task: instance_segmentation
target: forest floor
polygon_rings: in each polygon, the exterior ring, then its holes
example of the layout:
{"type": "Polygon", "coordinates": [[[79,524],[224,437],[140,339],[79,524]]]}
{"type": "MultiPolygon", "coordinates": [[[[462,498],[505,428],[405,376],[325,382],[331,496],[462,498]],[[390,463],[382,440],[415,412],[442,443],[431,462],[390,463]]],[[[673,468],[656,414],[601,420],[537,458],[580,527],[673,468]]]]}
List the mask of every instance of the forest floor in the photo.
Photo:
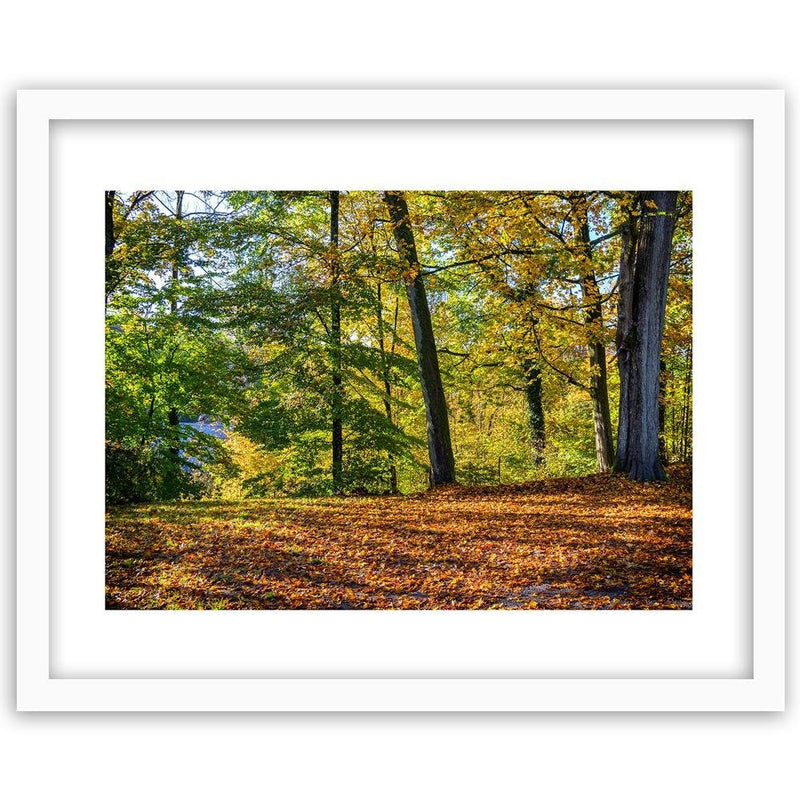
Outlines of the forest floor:
{"type": "Polygon", "coordinates": [[[644,485],[609,475],[559,479],[495,487],[450,487],[412,496],[184,502],[112,509],[106,517],[106,607],[114,609],[687,609],[692,601],[691,468],[677,465],[669,470],[669,483],[644,485]]]}

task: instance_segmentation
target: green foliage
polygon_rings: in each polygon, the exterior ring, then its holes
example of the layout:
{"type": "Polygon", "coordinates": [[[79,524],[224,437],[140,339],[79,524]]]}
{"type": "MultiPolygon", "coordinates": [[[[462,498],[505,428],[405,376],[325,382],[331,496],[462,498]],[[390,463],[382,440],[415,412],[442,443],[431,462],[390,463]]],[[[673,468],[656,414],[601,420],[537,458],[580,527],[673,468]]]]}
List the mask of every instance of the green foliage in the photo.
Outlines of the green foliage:
{"type": "MultiPolygon", "coordinates": [[[[332,493],[331,458],[335,353],[341,358],[343,436],[343,492],[380,494],[391,490],[393,469],[400,492],[417,491],[427,486],[426,423],[403,273],[379,193],[368,191],[341,192],[336,279],[329,239],[330,211],[327,192],[185,192],[180,215],[175,192],[141,191],[114,195],[114,243],[106,265],[106,423],[107,499],[110,504],[203,495],[232,499],[293,495],[319,496],[332,493]],[[201,416],[225,427],[226,439],[205,435],[185,423],[201,416]],[[331,339],[332,307],[340,310],[342,339],[340,348],[331,339]]],[[[596,340],[607,346],[610,402],[614,427],[618,401],[614,345],[620,222],[635,209],[632,192],[407,192],[407,197],[433,320],[449,414],[458,481],[468,484],[511,483],[549,476],[586,474],[596,469],[587,345],[596,340]],[[541,373],[545,449],[537,451],[525,404],[525,365],[534,362],[541,373]],[[591,270],[603,316],[590,317],[582,279],[591,270]],[[589,259],[579,247],[579,219],[585,218],[595,243],[589,259]]],[[[691,195],[682,192],[664,337],[665,387],[665,447],[671,461],[691,457],[691,195]]]]}
{"type": "Polygon", "coordinates": [[[155,500],[162,501],[205,497],[211,488],[206,474],[186,458],[180,456],[176,459],[167,448],[156,446],[147,449],[108,443],[106,447],[106,503],[111,506],[155,500]]]}

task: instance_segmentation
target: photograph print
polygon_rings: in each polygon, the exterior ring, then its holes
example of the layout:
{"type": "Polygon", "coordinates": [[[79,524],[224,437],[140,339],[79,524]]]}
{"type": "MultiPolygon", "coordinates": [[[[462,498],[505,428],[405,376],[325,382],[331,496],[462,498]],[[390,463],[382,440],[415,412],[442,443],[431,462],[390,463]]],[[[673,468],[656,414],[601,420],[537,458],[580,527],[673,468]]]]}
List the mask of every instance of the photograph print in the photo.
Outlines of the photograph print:
{"type": "Polygon", "coordinates": [[[185,190],[128,188],[105,191],[105,608],[133,610],[569,610],[692,609],[692,192],[681,190],[185,190]]]}

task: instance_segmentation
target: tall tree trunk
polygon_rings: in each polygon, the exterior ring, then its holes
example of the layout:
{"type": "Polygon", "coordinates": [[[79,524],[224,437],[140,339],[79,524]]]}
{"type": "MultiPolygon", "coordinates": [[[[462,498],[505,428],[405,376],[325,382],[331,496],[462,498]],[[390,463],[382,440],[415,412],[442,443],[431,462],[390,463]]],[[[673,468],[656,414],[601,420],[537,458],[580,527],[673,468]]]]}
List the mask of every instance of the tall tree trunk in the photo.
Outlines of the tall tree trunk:
{"type": "MultiPolygon", "coordinates": [[[[178,315],[178,296],[177,292],[180,272],[184,265],[185,257],[185,251],[183,239],[183,233],[180,228],[183,217],[183,208],[184,191],[176,190],[176,208],[175,217],[178,227],[172,264],[171,275],[172,279],[170,287],[171,291],[170,310],[173,316],[178,315]]],[[[177,407],[171,406],[168,413],[168,423],[173,429],[173,443],[169,450],[172,457],[175,483],[176,487],[180,465],[180,449],[179,416],[177,407]]]]}
{"type": "Polygon", "coordinates": [[[341,492],[343,487],[343,398],[342,365],[341,314],[340,267],[338,243],[339,225],[339,191],[329,191],[330,209],[330,231],[329,254],[331,286],[331,314],[330,343],[332,378],[332,480],[334,493],[341,492]]]}
{"type": "Polygon", "coordinates": [[[590,367],[590,395],[592,402],[598,472],[605,472],[613,468],[614,450],[608,389],[606,354],[603,333],[602,298],[591,263],[590,233],[586,206],[582,203],[579,212],[579,226],[580,256],[583,262],[580,268],[580,277],[584,311],[584,320],[589,333],[588,347],[590,367]]]}
{"type": "Polygon", "coordinates": [[[455,478],[455,470],[447,407],[441,377],[431,317],[417,253],[406,200],[403,191],[385,191],[383,197],[392,223],[394,236],[405,278],[405,283],[414,333],[420,379],[426,414],[428,447],[431,469],[431,484],[436,485],[453,482],[455,478]]]}
{"type": "Polygon", "coordinates": [[[614,471],[622,471],[622,464],[627,460],[628,438],[628,415],[621,412],[628,406],[628,380],[630,353],[625,343],[632,327],[633,295],[633,285],[637,238],[638,234],[635,216],[631,208],[627,213],[627,222],[621,233],[621,247],[619,263],[618,296],[618,322],[615,342],[617,355],[617,364],[620,380],[620,388],[617,448],[614,471]]]}
{"type": "MultiPolygon", "coordinates": [[[[393,424],[392,394],[391,375],[385,347],[383,311],[382,286],[380,279],[377,285],[377,306],[376,310],[377,318],[378,339],[380,355],[382,379],[384,386],[383,404],[388,423],[393,424]]],[[[394,454],[390,452],[387,456],[390,484],[390,491],[394,494],[398,493],[397,469],[394,454]]],[[[396,333],[398,308],[399,304],[396,300],[395,309],[395,320],[394,325],[396,333]]]]}
{"type": "Polygon", "coordinates": [[[544,417],[542,398],[542,387],[541,370],[537,362],[531,359],[524,359],[522,369],[525,387],[525,398],[533,461],[535,465],[541,464],[544,459],[545,436],[544,417]]]}
{"type": "Polygon", "coordinates": [[[666,477],[659,453],[659,378],[662,341],[677,193],[660,191],[641,193],[641,214],[635,260],[631,304],[631,317],[620,348],[627,362],[625,405],[620,407],[620,417],[626,416],[627,435],[626,448],[618,458],[617,469],[640,481],[662,480],[666,477]]]}

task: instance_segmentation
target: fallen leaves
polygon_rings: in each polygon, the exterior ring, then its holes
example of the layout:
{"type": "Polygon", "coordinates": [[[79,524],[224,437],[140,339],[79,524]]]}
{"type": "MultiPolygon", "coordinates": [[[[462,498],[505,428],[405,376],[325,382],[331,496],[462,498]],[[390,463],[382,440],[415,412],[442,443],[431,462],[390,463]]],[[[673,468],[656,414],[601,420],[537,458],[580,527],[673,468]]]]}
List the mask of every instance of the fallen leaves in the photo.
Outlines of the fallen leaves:
{"type": "Polygon", "coordinates": [[[112,609],[391,609],[661,609],[692,608],[692,570],[691,471],[686,467],[675,467],[667,484],[642,484],[607,475],[495,487],[449,487],[414,496],[188,502],[117,509],[106,515],[106,607],[112,609]]]}

